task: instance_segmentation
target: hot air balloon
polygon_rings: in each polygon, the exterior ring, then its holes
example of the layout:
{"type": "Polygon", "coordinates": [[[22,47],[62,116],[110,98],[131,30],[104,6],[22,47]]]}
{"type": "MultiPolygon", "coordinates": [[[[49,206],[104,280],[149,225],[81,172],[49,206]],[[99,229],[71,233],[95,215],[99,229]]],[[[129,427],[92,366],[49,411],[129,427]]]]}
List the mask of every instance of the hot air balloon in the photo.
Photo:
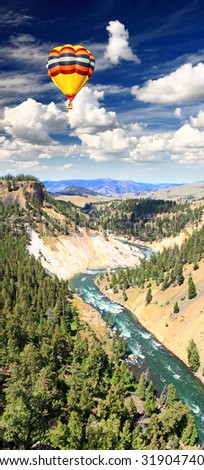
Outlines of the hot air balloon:
{"type": "Polygon", "coordinates": [[[69,100],[68,108],[72,110],[72,102],[76,95],[89,79],[94,71],[95,61],[93,54],[91,52],[81,45],[73,45],[67,44],[63,46],[58,46],[51,50],[49,54],[47,64],[48,74],[54,83],[69,100]]]}

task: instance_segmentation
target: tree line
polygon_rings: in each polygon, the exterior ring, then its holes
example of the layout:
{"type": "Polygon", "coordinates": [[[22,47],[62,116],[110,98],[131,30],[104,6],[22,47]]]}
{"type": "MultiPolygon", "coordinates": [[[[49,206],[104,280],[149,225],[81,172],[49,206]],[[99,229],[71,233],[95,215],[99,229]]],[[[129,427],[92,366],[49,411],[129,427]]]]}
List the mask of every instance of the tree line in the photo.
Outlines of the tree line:
{"type": "MultiPolygon", "coordinates": [[[[107,278],[109,287],[113,289],[116,294],[120,289],[124,292],[130,287],[138,286],[138,287],[143,288],[153,280],[157,286],[161,285],[162,290],[166,289],[171,285],[181,285],[184,281],[183,269],[185,264],[193,264],[193,269],[198,269],[198,263],[204,256],[204,225],[198,230],[194,230],[191,236],[184,241],[179,248],[178,245],[174,245],[174,247],[164,248],[160,254],[152,253],[149,259],[142,259],[140,265],[133,268],[120,269],[116,272],[105,275],[107,278]]],[[[190,284],[190,296],[194,296],[195,292],[191,277],[190,284]]],[[[102,273],[99,279],[103,279],[104,275],[102,273]]]]}
{"type": "Polygon", "coordinates": [[[97,226],[101,230],[108,233],[113,233],[117,235],[122,235],[129,238],[133,237],[142,241],[147,241],[151,242],[155,240],[160,240],[166,237],[174,237],[182,231],[189,224],[197,225],[202,220],[203,208],[202,204],[198,207],[191,209],[189,202],[181,203],[177,203],[173,201],[146,199],[130,199],[123,201],[115,201],[111,203],[99,204],[87,204],[84,209],[85,213],[89,214],[89,225],[94,227],[97,226]]]}

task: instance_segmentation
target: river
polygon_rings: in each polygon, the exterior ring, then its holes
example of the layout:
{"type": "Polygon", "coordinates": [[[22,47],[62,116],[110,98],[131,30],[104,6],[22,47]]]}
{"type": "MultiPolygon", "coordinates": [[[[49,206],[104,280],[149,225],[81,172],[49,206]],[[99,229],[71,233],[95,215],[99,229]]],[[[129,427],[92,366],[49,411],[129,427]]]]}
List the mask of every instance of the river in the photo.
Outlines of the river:
{"type": "MultiPolygon", "coordinates": [[[[189,404],[192,414],[194,415],[199,434],[199,439],[200,443],[204,443],[204,388],[201,383],[190,371],[185,364],[165,348],[147,331],[142,327],[130,311],[124,307],[118,304],[113,302],[103,295],[93,281],[103,270],[90,270],[85,273],[82,273],[73,277],[70,282],[71,289],[77,292],[82,297],[84,301],[90,304],[99,311],[104,320],[110,315],[111,321],[117,329],[119,335],[127,338],[128,348],[134,354],[135,359],[131,365],[136,367],[143,371],[148,371],[149,377],[152,379],[157,390],[161,393],[166,384],[173,383],[176,388],[178,398],[184,402],[189,404]]],[[[148,248],[145,254],[149,255],[148,248]]],[[[142,247],[143,253],[146,247],[142,247]]]]}

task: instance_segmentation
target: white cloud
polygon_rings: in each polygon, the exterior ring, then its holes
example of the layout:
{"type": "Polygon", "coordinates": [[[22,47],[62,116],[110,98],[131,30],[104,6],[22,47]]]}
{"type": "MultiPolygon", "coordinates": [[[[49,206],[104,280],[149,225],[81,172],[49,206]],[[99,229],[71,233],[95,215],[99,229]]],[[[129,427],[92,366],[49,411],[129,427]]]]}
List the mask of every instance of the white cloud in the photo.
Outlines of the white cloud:
{"type": "Polygon", "coordinates": [[[196,148],[197,149],[191,149],[189,152],[186,148],[185,152],[180,150],[180,153],[178,150],[178,153],[174,152],[172,152],[171,159],[175,161],[180,164],[185,165],[190,164],[191,166],[195,164],[200,166],[202,165],[203,167],[204,163],[204,160],[203,151],[202,147],[200,150],[196,148]]]}
{"type": "Polygon", "coordinates": [[[102,100],[104,96],[104,92],[95,90],[93,92],[89,87],[84,87],[79,93],[76,97],[73,103],[73,108],[68,114],[68,121],[70,125],[71,129],[75,129],[75,135],[79,136],[84,133],[94,134],[96,131],[110,129],[115,127],[118,125],[116,116],[116,112],[107,112],[104,107],[100,107],[100,100],[102,100]]]}
{"type": "Polygon", "coordinates": [[[140,88],[137,86],[132,86],[132,94],[139,100],[146,102],[168,104],[187,103],[204,99],[204,63],[199,63],[193,67],[191,63],[187,63],[178,68],[177,70],[168,75],[156,80],[148,80],[144,86],[140,88]]]}
{"type": "Polygon", "coordinates": [[[48,159],[48,160],[52,158],[52,154],[50,152],[50,154],[46,152],[43,152],[43,151],[39,154],[38,158],[44,160],[44,159],[48,159]]]}
{"type": "Polygon", "coordinates": [[[100,102],[104,96],[104,92],[85,87],[78,94],[73,103],[73,109],[68,114],[68,119],[71,129],[73,129],[72,135],[78,137],[82,143],[81,150],[83,155],[88,155],[90,159],[97,161],[103,161],[121,157],[128,152],[128,148],[136,142],[136,139],[127,133],[126,129],[121,126],[117,120],[116,112],[107,112],[105,108],[100,106],[100,102]]]}
{"type": "Polygon", "coordinates": [[[200,111],[197,116],[192,117],[175,131],[167,132],[152,132],[146,127],[142,127],[140,123],[134,122],[124,125],[118,122],[116,114],[112,112],[108,112],[100,104],[105,93],[85,87],[78,95],[74,101],[74,108],[67,113],[53,103],[45,105],[29,98],[18,106],[5,109],[3,118],[0,124],[5,135],[0,136],[1,151],[0,158],[10,164],[12,169],[32,169],[38,171],[45,168],[49,159],[49,169],[55,163],[60,171],[71,168],[79,157],[87,157],[97,162],[112,160],[125,160],[131,162],[153,162],[165,160],[174,160],[179,163],[202,164],[204,160],[204,130],[200,129],[204,126],[204,112],[200,111]],[[71,130],[71,136],[78,139],[78,143],[73,143],[67,136],[67,142],[63,145],[58,141],[53,139],[52,135],[58,132],[66,136],[71,130]],[[67,159],[63,166],[62,158],[67,159]]]}
{"type": "Polygon", "coordinates": [[[19,170],[22,170],[35,169],[35,170],[39,168],[39,162],[37,161],[20,161],[20,160],[16,162],[16,165],[19,170]]]}
{"type": "Polygon", "coordinates": [[[111,130],[107,130],[103,132],[99,132],[94,135],[84,134],[80,136],[83,146],[85,146],[86,152],[89,155],[90,159],[94,160],[98,162],[102,161],[106,161],[114,159],[119,159],[123,158],[127,155],[129,155],[129,151],[131,147],[136,144],[137,138],[128,136],[125,130],[121,128],[111,130]]]}
{"type": "Polygon", "coordinates": [[[46,72],[46,67],[47,57],[52,47],[52,45],[48,43],[43,43],[30,34],[19,34],[10,37],[6,44],[1,46],[1,52],[0,63],[11,63],[14,61],[19,63],[28,65],[28,73],[31,68],[43,66],[46,72]]]}
{"type": "Polygon", "coordinates": [[[179,107],[176,108],[174,113],[176,117],[181,118],[182,114],[182,112],[181,108],[177,108],[179,107]]]}
{"type": "Polygon", "coordinates": [[[0,24],[3,26],[7,26],[11,25],[12,27],[21,25],[24,23],[31,22],[29,21],[33,18],[30,16],[26,15],[21,11],[20,11],[17,13],[11,10],[6,10],[2,9],[1,11],[0,9],[0,24]]]}
{"type": "Polygon", "coordinates": [[[51,81],[47,74],[46,67],[47,57],[51,48],[51,44],[42,43],[33,36],[29,34],[19,34],[15,36],[11,36],[7,42],[1,45],[1,51],[0,62],[2,70],[9,65],[10,71],[0,74],[0,94],[2,107],[9,104],[19,102],[26,97],[35,97],[47,92],[52,91],[53,95],[59,93],[51,81]]]}
{"type": "Polygon", "coordinates": [[[68,129],[67,122],[67,112],[64,112],[53,103],[45,105],[32,99],[28,99],[16,107],[5,108],[4,113],[4,117],[0,122],[0,127],[5,135],[0,136],[0,142],[1,148],[0,157],[2,169],[2,173],[24,171],[31,170],[36,174],[41,174],[44,172],[51,171],[53,164],[58,172],[71,168],[73,163],[65,160],[65,163],[62,167],[62,159],[73,159],[77,157],[81,154],[81,145],[70,144],[68,139],[68,144],[62,145],[59,141],[52,139],[52,134],[66,134],[68,129]],[[49,159],[49,165],[46,164],[49,159]]]}
{"type": "Polygon", "coordinates": [[[190,119],[191,125],[194,127],[204,127],[204,111],[199,111],[198,115],[195,118],[191,116],[190,119]]]}
{"type": "Polygon", "coordinates": [[[6,105],[12,104],[13,103],[20,102],[27,97],[33,97],[52,92],[54,95],[55,88],[52,82],[48,80],[47,83],[43,82],[43,76],[31,73],[26,74],[14,73],[7,73],[5,81],[5,74],[0,74],[0,90],[1,104],[2,108],[6,105]]]}
{"type": "Polygon", "coordinates": [[[171,135],[170,133],[157,133],[152,135],[144,135],[139,138],[136,145],[134,149],[130,151],[130,160],[139,161],[157,161],[162,159],[166,155],[171,135]]]}
{"type": "Polygon", "coordinates": [[[204,131],[202,132],[198,129],[193,128],[189,122],[180,127],[177,131],[165,133],[157,133],[150,135],[144,135],[138,138],[137,144],[134,149],[130,151],[129,161],[159,161],[168,158],[176,161],[181,164],[193,163],[202,164],[204,163],[204,131]]]}
{"type": "MultiPolygon", "coordinates": [[[[40,170],[46,168],[48,162],[49,168],[53,168],[52,167],[51,159],[56,166],[62,158],[70,159],[79,155],[81,150],[81,146],[66,145],[62,145],[53,140],[48,146],[34,144],[26,142],[20,140],[15,138],[11,139],[7,138],[0,139],[1,148],[0,157],[2,168],[7,164],[13,165],[10,171],[18,171],[19,168],[24,169],[34,166],[40,170]]],[[[68,163],[69,167],[73,163],[68,163]]]]}
{"type": "MultiPolygon", "coordinates": [[[[109,33],[108,44],[100,43],[86,43],[84,44],[94,55],[96,59],[95,67],[95,71],[105,70],[118,64],[121,60],[132,61],[139,64],[141,61],[137,55],[133,53],[129,44],[129,32],[125,28],[124,24],[117,20],[113,21],[110,21],[106,29],[109,33]]],[[[111,85],[110,92],[111,93],[113,89],[113,85],[111,85]]],[[[102,87],[105,89],[106,85],[102,87]]]]}
{"type": "Polygon", "coordinates": [[[106,85],[102,84],[96,84],[92,85],[90,82],[89,86],[90,84],[89,89],[90,87],[92,91],[100,91],[105,92],[103,93],[107,95],[126,94],[130,94],[130,89],[129,87],[125,87],[121,85],[113,84],[106,85]]]}
{"type": "Polygon", "coordinates": [[[90,134],[83,134],[80,138],[82,143],[83,155],[87,155],[91,160],[95,160],[97,162],[104,161],[108,161],[116,159],[123,159],[124,156],[129,154],[130,139],[125,133],[124,129],[115,129],[111,131],[98,132],[95,136],[90,136],[90,134]]]}
{"type": "Polygon", "coordinates": [[[12,108],[5,108],[4,113],[4,119],[2,120],[1,125],[4,129],[6,133],[19,140],[36,145],[47,145],[51,143],[51,139],[49,135],[51,132],[62,131],[66,126],[66,113],[61,111],[53,102],[48,105],[44,105],[30,98],[17,106],[12,108]]]}
{"type": "Polygon", "coordinates": [[[129,34],[128,30],[126,30],[124,25],[117,20],[113,21],[110,21],[106,28],[109,34],[109,39],[105,54],[105,58],[109,59],[112,64],[118,64],[122,58],[122,60],[133,61],[139,65],[140,61],[139,57],[133,53],[129,45],[129,34]]]}
{"type": "Polygon", "coordinates": [[[70,163],[66,164],[65,163],[62,167],[61,165],[61,170],[65,170],[70,168],[74,165],[70,163]]]}
{"type": "Polygon", "coordinates": [[[137,135],[142,133],[143,132],[143,128],[140,123],[134,122],[136,123],[131,123],[127,125],[124,126],[125,130],[126,128],[128,132],[133,134],[133,135],[137,134],[137,135]]]}
{"type": "Polygon", "coordinates": [[[175,132],[174,136],[171,141],[171,148],[172,156],[177,156],[177,159],[179,159],[179,155],[181,155],[181,160],[182,162],[186,160],[192,160],[192,161],[196,159],[204,161],[204,131],[200,131],[199,129],[193,128],[189,123],[185,123],[179,130],[175,132]]]}

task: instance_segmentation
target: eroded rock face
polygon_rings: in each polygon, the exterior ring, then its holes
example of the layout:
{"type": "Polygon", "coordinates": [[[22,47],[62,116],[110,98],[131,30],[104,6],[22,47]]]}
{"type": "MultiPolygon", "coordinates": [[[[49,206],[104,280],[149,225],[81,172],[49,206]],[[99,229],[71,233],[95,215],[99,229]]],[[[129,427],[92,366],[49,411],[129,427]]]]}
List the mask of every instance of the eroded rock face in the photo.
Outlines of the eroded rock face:
{"type": "Polygon", "coordinates": [[[44,198],[43,186],[40,182],[30,181],[20,181],[17,183],[9,182],[2,180],[0,182],[0,188],[1,198],[4,206],[6,207],[13,204],[17,202],[20,209],[25,208],[26,206],[26,200],[32,200],[34,199],[38,201],[40,206],[44,205],[43,204],[44,198]]]}
{"type": "Polygon", "coordinates": [[[30,182],[26,184],[26,188],[25,188],[28,193],[30,193],[31,198],[34,198],[38,200],[41,206],[43,204],[44,196],[42,184],[37,182],[30,182]]]}

